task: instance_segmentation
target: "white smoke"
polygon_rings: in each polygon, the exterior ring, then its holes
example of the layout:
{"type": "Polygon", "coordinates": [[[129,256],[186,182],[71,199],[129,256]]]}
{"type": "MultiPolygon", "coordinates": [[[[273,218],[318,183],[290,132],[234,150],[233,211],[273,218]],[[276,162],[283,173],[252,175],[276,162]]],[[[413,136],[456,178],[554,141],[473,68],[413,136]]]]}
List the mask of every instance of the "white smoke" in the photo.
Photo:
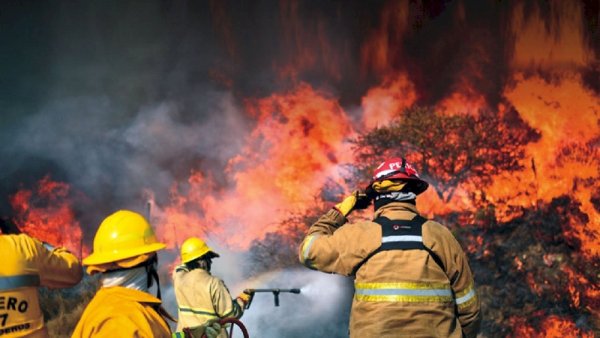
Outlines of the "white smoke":
{"type": "Polygon", "coordinates": [[[250,307],[244,314],[242,321],[246,326],[251,336],[270,338],[315,337],[347,337],[350,301],[352,297],[352,285],[348,279],[337,275],[332,275],[305,269],[297,269],[293,270],[283,270],[272,274],[271,280],[264,284],[255,286],[258,288],[300,288],[301,294],[281,293],[279,297],[279,306],[275,306],[273,293],[257,293],[250,307]]]}
{"type": "MultiPolygon", "coordinates": [[[[246,288],[269,288],[288,289],[297,288],[301,290],[301,294],[279,293],[279,306],[275,306],[273,293],[256,293],[249,309],[244,312],[241,320],[248,330],[250,337],[271,338],[290,338],[321,337],[335,338],[348,337],[348,320],[353,291],[352,280],[341,276],[314,271],[301,267],[267,272],[244,281],[242,272],[245,264],[251,264],[244,253],[232,252],[209,243],[222,256],[213,261],[212,274],[222,279],[228,287],[233,298],[246,288]]],[[[177,315],[177,305],[171,281],[160,281],[163,286],[163,306],[173,315],[177,315]]],[[[241,337],[241,332],[235,329],[233,337],[241,337]]]]}

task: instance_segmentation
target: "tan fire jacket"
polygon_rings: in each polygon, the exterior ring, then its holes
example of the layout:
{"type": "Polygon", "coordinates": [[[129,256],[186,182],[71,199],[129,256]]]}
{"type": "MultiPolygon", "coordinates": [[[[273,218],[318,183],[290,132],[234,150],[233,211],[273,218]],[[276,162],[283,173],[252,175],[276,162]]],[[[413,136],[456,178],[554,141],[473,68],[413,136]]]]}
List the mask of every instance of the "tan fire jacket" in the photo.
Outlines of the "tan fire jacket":
{"type": "MultiPolygon", "coordinates": [[[[243,303],[237,299],[233,300],[228,289],[222,280],[201,269],[188,270],[184,264],[176,267],[173,276],[175,294],[178,305],[178,322],[177,331],[181,331],[187,327],[194,327],[203,325],[212,320],[229,317],[240,318],[243,313],[243,303]]],[[[218,337],[227,337],[227,332],[223,329],[218,337]]]]}
{"type": "Polygon", "coordinates": [[[0,235],[0,256],[2,261],[0,265],[0,337],[47,337],[48,334],[44,326],[44,320],[39,304],[37,287],[42,286],[53,288],[71,287],[79,283],[83,275],[83,271],[78,259],[64,248],[47,249],[43,243],[25,234],[18,235],[0,235]]]}
{"type": "Polygon", "coordinates": [[[162,338],[171,338],[170,327],[160,313],[161,300],[145,292],[118,286],[112,287],[102,287],[87,306],[82,315],[73,333],[72,338],[104,337],[109,338],[117,337],[162,338]]]}
{"type": "MultiPolygon", "coordinates": [[[[443,263],[444,269],[434,261],[427,251],[418,249],[381,251],[368,258],[383,242],[381,225],[370,221],[345,224],[347,220],[337,210],[331,210],[312,225],[300,248],[300,261],[307,266],[320,271],[351,276],[356,267],[361,266],[355,273],[355,290],[350,321],[350,336],[363,338],[376,337],[463,337],[476,337],[480,323],[480,303],[473,281],[473,276],[462,248],[448,229],[440,224],[430,220],[422,225],[422,243],[436,254],[443,263]]],[[[409,203],[394,202],[377,209],[375,217],[383,216],[392,220],[412,220],[418,213],[416,207],[409,203]]],[[[402,237],[393,239],[402,242],[402,237]]]]}

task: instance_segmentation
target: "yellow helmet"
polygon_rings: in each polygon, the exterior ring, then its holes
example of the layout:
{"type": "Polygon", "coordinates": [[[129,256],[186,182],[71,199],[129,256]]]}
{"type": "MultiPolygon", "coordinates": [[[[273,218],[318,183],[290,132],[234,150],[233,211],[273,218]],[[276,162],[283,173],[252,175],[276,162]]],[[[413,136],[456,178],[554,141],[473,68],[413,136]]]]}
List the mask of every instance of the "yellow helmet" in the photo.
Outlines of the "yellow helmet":
{"type": "Polygon", "coordinates": [[[182,263],[187,263],[201,257],[210,252],[215,258],[220,256],[213,250],[202,240],[196,237],[191,237],[184,241],[181,247],[181,259],[182,263]]]}
{"type": "Polygon", "coordinates": [[[93,247],[93,252],[83,260],[83,265],[91,266],[104,264],[122,260],[154,252],[165,248],[166,245],[157,241],[155,234],[151,226],[143,216],[136,212],[125,210],[120,210],[105,218],[100,225],[94,238],[93,247]]]}

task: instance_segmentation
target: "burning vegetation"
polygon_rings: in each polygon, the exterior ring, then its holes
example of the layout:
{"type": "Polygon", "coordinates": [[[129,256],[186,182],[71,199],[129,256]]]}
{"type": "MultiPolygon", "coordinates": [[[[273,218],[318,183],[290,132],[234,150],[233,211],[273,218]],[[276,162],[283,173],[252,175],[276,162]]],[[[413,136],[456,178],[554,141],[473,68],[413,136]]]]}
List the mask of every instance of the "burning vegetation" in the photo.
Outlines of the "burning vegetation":
{"type": "MultiPolygon", "coordinates": [[[[3,157],[15,160],[4,165],[2,213],[28,234],[54,245],[63,245],[82,257],[90,251],[92,236],[101,219],[118,208],[145,210],[149,204],[151,220],[161,241],[168,243],[171,258],[188,236],[199,236],[249,256],[253,263],[244,269],[244,277],[297,266],[296,248],[307,227],[345,193],[364,185],[374,165],[389,156],[404,155],[431,185],[416,201],[421,214],[447,225],[461,242],[470,259],[483,308],[482,337],[592,337],[600,335],[600,79],[597,2],[583,0],[535,2],[427,1],[333,2],[323,4],[282,1],[256,4],[213,1],[206,3],[144,5],[148,23],[131,23],[145,39],[116,41],[98,33],[116,29],[109,22],[123,22],[121,14],[91,30],[76,33],[63,26],[55,28],[81,44],[93,33],[107,50],[132,44],[145,60],[129,59],[115,63],[118,84],[82,88],[84,98],[58,94],[46,106],[23,120],[15,113],[6,119],[11,132],[4,135],[3,157]],[[141,75],[128,69],[134,64],[149,71],[141,75]],[[265,7],[278,9],[264,18],[265,7]],[[75,112],[90,112],[90,119],[75,112]],[[247,39],[250,30],[257,39],[247,39]]],[[[61,335],[70,324],[63,318],[77,315],[98,283],[88,279],[80,292],[43,293],[46,309],[63,299],[64,304],[45,313],[61,335]]],[[[96,12],[99,4],[62,7],[63,15],[96,12]]],[[[108,65],[93,60],[81,62],[91,77],[108,65]]],[[[56,93],[80,89],[58,81],[56,93]]],[[[9,18],[24,14],[24,8],[8,8],[9,18]]],[[[14,104],[6,107],[19,111],[33,108],[14,104]]],[[[41,16],[55,11],[43,6],[41,16]]],[[[161,280],[169,280],[166,267],[161,280]]],[[[164,266],[177,264],[174,258],[164,266]]]]}

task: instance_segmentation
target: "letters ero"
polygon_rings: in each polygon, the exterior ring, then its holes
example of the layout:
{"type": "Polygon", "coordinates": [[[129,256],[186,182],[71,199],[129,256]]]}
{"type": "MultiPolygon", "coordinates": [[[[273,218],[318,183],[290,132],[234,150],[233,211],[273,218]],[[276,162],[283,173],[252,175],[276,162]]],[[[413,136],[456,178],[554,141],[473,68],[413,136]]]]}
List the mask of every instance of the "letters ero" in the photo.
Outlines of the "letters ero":
{"type": "Polygon", "coordinates": [[[4,311],[17,311],[20,313],[25,313],[28,308],[28,302],[25,300],[20,300],[16,297],[12,297],[0,296],[0,335],[9,334],[7,333],[23,330],[29,328],[29,323],[24,324],[11,327],[5,327],[7,323],[9,314],[4,311]]]}

